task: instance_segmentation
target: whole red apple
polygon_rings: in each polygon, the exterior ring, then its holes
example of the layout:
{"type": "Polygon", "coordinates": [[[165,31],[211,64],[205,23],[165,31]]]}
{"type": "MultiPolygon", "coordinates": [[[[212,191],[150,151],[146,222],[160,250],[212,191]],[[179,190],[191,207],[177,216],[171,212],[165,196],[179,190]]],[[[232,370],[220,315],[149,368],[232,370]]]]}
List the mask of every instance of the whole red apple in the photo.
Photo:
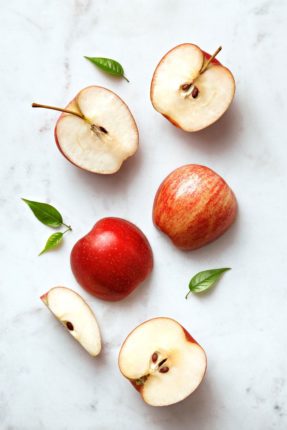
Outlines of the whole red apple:
{"type": "Polygon", "coordinates": [[[168,235],[175,245],[184,250],[192,250],[200,247],[212,241],[224,233],[233,222],[235,218],[237,210],[237,204],[235,196],[233,192],[225,181],[217,173],[205,166],[190,164],[181,167],[172,172],[162,183],[159,188],[155,197],[153,209],[153,220],[155,225],[163,232],[168,235]]]}
{"type": "Polygon", "coordinates": [[[110,217],[99,220],[90,232],[76,243],[73,248],[71,254],[71,266],[73,273],[80,285],[92,294],[101,299],[112,301],[121,300],[131,293],[151,272],[153,265],[153,257],[151,248],[147,239],[140,229],[133,224],[123,219],[119,218],[110,217]]]}

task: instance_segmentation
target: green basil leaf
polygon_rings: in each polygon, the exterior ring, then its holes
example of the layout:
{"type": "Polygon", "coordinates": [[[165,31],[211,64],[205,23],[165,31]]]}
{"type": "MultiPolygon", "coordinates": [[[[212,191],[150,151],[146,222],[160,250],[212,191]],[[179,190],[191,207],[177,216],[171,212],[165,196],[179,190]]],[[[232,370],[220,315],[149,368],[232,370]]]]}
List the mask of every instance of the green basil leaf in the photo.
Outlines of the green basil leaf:
{"type": "Polygon", "coordinates": [[[211,287],[219,280],[223,273],[232,269],[228,268],[221,268],[219,269],[212,269],[203,271],[198,273],[194,276],[192,278],[190,281],[189,286],[189,290],[190,290],[186,296],[186,299],[190,293],[190,292],[195,293],[200,293],[204,291],[205,291],[211,287]]]}
{"type": "Polygon", "coordinates": [[[34,214],[37,219],[44,224],[51,227],[56,228],[62,225],[63,224],[63,220],[62,216],[57,209],[50,205],[49,204],[32,201],[23,198],[22,200],[28,205],[34,214]]]}
{"type": "Polygon", "coordinates": [[[107,73],[108,73],[115,76],[122,77],[129,82],[129,81],[124,74],[124,70],[121,64],[116,61],[112,59],[100,57],[90,57],[84,56],[84,58],[85,58],[94,64],[99,68],[107,73]]]}
{"type": "Polygon", "coordinates": [[[59,245],[63,238],[63,234],[62,232],[59,232],[52,234],[48,239],[43,250],[40,252],[39,256],[48,251],[55,248],[59,245]]]}

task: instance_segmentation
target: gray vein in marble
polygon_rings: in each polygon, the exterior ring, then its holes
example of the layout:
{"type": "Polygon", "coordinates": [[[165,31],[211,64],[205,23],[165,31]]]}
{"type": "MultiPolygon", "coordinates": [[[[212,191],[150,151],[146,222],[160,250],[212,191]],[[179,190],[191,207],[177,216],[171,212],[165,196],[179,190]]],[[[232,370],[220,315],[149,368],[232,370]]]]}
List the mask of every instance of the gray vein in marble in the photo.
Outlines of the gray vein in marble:
{"type": "Polygon", "coordinates": [[[11,9],[11,12],[15,15],[19,17],[29,24],[41,32],[45,29],[43,27],[39,25],[39,23],[35,21],[28,16],[24,14],[13,9],[11,9]]]}

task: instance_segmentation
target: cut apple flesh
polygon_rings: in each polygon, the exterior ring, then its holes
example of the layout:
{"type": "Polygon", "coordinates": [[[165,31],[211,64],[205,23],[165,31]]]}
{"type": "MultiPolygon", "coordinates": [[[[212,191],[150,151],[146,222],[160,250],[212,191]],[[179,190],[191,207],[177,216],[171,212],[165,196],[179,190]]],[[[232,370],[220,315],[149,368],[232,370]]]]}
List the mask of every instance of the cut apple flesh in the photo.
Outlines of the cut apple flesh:
{"type": "Polygon", "coordinates": [[[94,313],[88,305],[79,294],[68,288],[64,287],[54,287],[41,297],[42,300],[59,321],[66,327],[71,335],[93,356],[95,356],[99,354],[101,350],[101,338],[99,328],[94,313]]]}
{"type": "Polygon", "coordinates": [[[71,103],[65,108],[84,116],[81,118],[75,115],[64,113],[61,115],[56,125],[55,134],[56,141],[63,154],[74,164],[84,169],[95,173],[108,174],[116,172],[121,166],[124,160],[133,155],[136,151],[138,147],[138,130],[134,119],[126,104],[114,93],[104,88],[96,86],[84,88],[71,103]]]}
{"type": "Polygon", "coordinates": [[[180,324],[169,318],[156,318],[148,321],[137,327],[126,339],[121,349],[119,356],[119,366],[122,373],[127,378],[137,387],[146,403],[155,406],[164,406],[179,402],[191,394],[198,386],[202,380],[206,369],[206,357],[203,349],[188,335],[180,324]]]}
{"type": "Polygon", "coordinates": [[[211,62],[207,69],[202,73],[200,73],[207,59],[203,51],[195,45],[191,44],[182,44],[169,51],[163,58],[155,70],[151,85],[151,100],[155,109],[166,117],[174,124],[186,131],[196,131],[204,128],[211,124],[221,117],[230,104],[233,98],[235,90],[235,84],[233,76],[230,71],[219,63],[211,62]]]}

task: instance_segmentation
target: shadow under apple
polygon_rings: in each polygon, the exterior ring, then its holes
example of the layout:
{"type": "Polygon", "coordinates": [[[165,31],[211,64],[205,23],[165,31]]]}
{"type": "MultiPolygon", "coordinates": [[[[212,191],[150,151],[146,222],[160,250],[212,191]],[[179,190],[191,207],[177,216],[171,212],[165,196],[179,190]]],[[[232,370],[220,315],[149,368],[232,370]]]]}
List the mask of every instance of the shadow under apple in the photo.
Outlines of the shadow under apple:
{"type": "Polygon", "coordinates": [[[72,176],[71,181],[78,183],[85,188],[90,190],[92,193],[96,193],[98,198],[111,194],[123,193],[130,185],[134,180],[142,164],[142,155],[140,147],[136,154],[124,161],[119,171],[109,175],[97,174],[80,169],[76,166],[72,165],[68,166],[67,173],[72,176]]]}
{"type": "Polygon", "coordinates": [[[214,408],[215,401],[215,397],[211,388],[211,384],[206,376],[205,378],[199,387],[188,397],[184,400],[173,405],[155,408],[147,405],[144,407],[148,408],[149,422],[157,426],[157,428],[161,428],[167,430],[174,430],[175,428],[179,430],[185,430],[189,428],[196,429],[202,428],[202,426],[206,421],[206,417],[210,415],[210,409],[212,404],[214,408]]]}
{"type": "Polygon", "coordinates": [[[206,128],[197,132],[189,133],[177,128],[171,124],[168,124],[169,128],[169,134],[173,135],[175,140],[179,140],[182,144],[195,147],[210,155],[216,154],[217,155],[229,149],[236,141],[242,129],[242,116],[239,109],[238,103],[234,102],[227,111],[218,121],[206,128]]]}
{"type": "Polygon", "coordinates": [[[190,261],[191,260],[200,262],[204,260],[207,255],[208,259],[212,261],[216,261],[219,255],[222,255],[226,253],[230,247],[232,247],[237,240],[240,228],[240,211],[238,207],[238,209],[234,223],[219,237],[213,241],[197,249],[188,251],[189,250],[182,250],[176,247],[168,236],[158,230],[158,241],[163,241],[164,243],[160,246],[168,247],[172,247],[173,252],[177,252],[181,253],[183,259],[190,261]]]}
{"type": "MultiPolygon", "coordinates": [[[[212,261],[218,260],[218,256],[222,255],[227,254],[228,249],[234,245],[238,237],[240,229],[240,212],[238,208],[238,210],[235,221],[229,228],[229,229],[218,238],[206,245],[198,249],[189,252],[183,251],[184,254],[188,254],[193,261],[199,261],[197,262],[203,261],[204,257],[208,255],[208,259],[212,261]]],[[[227,264],[228,267],[228,261],[227,264]]]]}

